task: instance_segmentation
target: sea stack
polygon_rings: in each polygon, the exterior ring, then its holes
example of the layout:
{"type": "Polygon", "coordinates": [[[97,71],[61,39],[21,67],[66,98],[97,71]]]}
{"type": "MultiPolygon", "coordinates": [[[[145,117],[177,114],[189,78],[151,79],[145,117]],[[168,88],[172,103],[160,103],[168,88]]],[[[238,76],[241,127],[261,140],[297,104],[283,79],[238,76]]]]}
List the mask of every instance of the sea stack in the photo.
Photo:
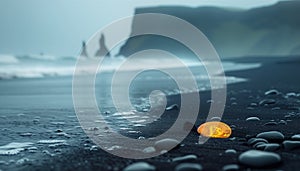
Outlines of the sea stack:
{"type": "Polygon", "coordinates": [[[102,33],[99,41],[99,46],[100,46],[98,51],[96,52],[95,56],[97,57],[110,56],[109,50],[108,49],[105,44],[105,38],[103,34],[102,33]]]}

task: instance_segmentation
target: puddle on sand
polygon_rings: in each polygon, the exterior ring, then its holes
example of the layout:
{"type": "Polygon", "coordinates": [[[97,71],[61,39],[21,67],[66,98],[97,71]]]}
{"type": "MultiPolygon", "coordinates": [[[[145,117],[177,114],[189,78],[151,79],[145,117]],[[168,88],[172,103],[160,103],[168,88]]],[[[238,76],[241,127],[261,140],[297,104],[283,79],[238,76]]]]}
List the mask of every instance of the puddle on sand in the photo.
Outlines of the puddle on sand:
{"type": "Polygon", "coordinates": [[[66,143],[66,140],[58,140],[52,139],[54,140],[40,140],[36,143],[41,144],[49,144],[62,143],[66,143]]]}
{"type": "Polygon", "coordinates": [[[17,142],[13,142],[11,143],[10,143],[6,145],[0,146],[0,155],[14,155],[18,154],[22,151],[23,151],[27,148],[32,146],[34,144],[30,142],[25,142],[21,143],[17,142]]]}

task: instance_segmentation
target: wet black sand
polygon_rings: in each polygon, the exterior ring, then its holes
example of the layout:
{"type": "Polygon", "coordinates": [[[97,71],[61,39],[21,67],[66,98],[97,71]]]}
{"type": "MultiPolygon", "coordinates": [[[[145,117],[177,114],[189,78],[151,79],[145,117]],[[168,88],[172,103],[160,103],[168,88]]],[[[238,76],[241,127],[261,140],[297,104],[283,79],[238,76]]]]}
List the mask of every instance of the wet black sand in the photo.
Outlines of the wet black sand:
{"type": "MultiPolygon", "coordinates": [[[[179,162],[170,162],[171,158],[192,154],[197,155],[197,159],[189,162],[196,163],[200,163],[204,170],[222,170],[223,165],[232,164],[238,164],[241,170],[249,168],[243,165],[238,162],[238,156],[243,152],[253,148],[246,143],[248,139],[263,131],[276,130],[281,132],[285,135],[285,139],[289,139],[292,135],[300,133],[299,125],[300,117],[300,97],[284,97],[286,93],[295,92],[296,94],[300,92],[300,79],[297,77],[300,72],[300,57],[266,58],[255,58],[233,59],[234,62],[259,62],[263,64],[261,68],[242,71],[230,72],[225,74],[229,76],[236,76],[249,79],[248,82],[241,83],[228,86],[228,94],[225,111],[222,120],[229,125],[235,125],[232,135],[230,139],[211,139],[202,145],[197,144],[198,140],[198,135],[196,131],[192,131],[186,139],[182,142],[182,146],[160,156],[144,160],[132,160],[120,158],[112,155],[98,148],[97,150],[91,150],[93,144],[80,128],[74,127],[79,125],[75,117],[73,110],[57,109],[42,111],[42,109],[37,113],[46,112],[55,113],[47,118],[40,117],[38,123],[33,123],[31,119],[27,121],[23,119],[18,120],[14,119],[8,122],[9,117],[2,119],[2,129],[7,124],[15,125],[21,130],[20,126],[29,127],[34,127],[31,132],[39,134],[39,140],[43,129],[45,139],[49,139],[49,134],[54,138],[66,139],[70,145],[61,148],[61,153],[50,152],[56,155],[54,156],[47,154],[42,155],[36,154],[30,154],[25,151],[25,156],[35,158],[34,162],[29,162],[20,165],[12,164],[4,164],[0,165],[0,169],[5,170],[115,170],[121,170],[130,164],[139,161],[145,161],[155,166],[157,170],[173,170],[179,162]],[[270,98],[276,100],[276,103],[268,105],[258,105],[260,101],[270,98]],[[69,137],[62,137],[53,132],[55,129],[61,129],[69,135],[69,137]],[[277,122],[281,120],[287,121],[287,124],[269,125],[263,125],[271,120],[277,122]],[[266,96],[264,93],[271,89],[275,89],[279,91],[279,95],[266,96]],[[252,116],[257,116],[262,120],[255,122],[247,122],[246,118],[252,116]],[[238,154],[231,155],[225,154],[225,149],[235,149],[238,154]],[[59,120],[64,123],[48,123],[52,119],[57,122],[59,120]],[[257,103],[257,106],[251,107],[250,103],[257,103]]],[[[300,166],[300,148],[288,151],[281,147],[278,151],[274,151],[282,156],[282,163],[265,168],[251,168],[254,170],[297,170],[300,166]]],[[[199,118],[196,122],[197,126],[205,120],[209,106],[210,92],[200,93],[201,98],[201,102],[199,118]]],[[[169,125],[173,123],[169,121],[176,113],[176,109],[168,112],[163,117],[168,121],[163,121],[157,125],[157,129],[150,132],[144,132],[146,135],[161,130],[160,124],[169,125]]],[[[178,96],[172,96],[168,98],[170,104],[174,103],[178,103],[178,96]]],[[[15,130],[6,130],[5,136],[9,136],[17,131],[15,130]]],[[[35,136],[23,137],[29,141],[34,141],[35,136]]],[[[30,113],[28,110],[28,117],[32,118],[39,114],[30,113]]],[[[0,160],[7,160],[7,156],[3,157],[0,156],[0,160]]],[[[7,141],[14,141],[13,136],[7,141]]],[[[47,147],[39,147],[43,150],[47,147]]]]}

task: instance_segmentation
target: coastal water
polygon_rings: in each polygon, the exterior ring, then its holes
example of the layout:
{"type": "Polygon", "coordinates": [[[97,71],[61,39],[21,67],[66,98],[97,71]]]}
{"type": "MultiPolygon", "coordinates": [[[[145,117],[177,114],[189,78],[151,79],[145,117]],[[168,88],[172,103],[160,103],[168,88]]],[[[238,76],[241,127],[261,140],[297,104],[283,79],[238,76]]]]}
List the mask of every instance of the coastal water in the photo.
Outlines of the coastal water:
{"type": "MultiPolygon", "coordinates": [[[[83,132],[77,119],[73,108],[72,91],[72,76],[75,62],[75,58],[59,58],[17,57],[7,57],[6,60],[0,61],[1,65],[0,72],[1,77],[0,84],[0,128],[1,132],[0,153],[0,168],[8,168],[35,162],[45,159],[48,157],[53,157],[63,154],[71,148],[78,146],[83,146],[90,150],[98,149],[92,143],[85,143],[88,138],[83,132]]],[[[117,130],[132,137],[143,138],[143,133],[141,128],[146,126],[148,116],[139,117],[136,113],[138,111],[146,111],[150,108],[149,101],[149,95],[152,90],[160,90],[168,96],[191,92],[196,90],[189,90],[179,91],[176,81],[183,81],[190,78],[184,75],[179,77],[180,80],[173,80],[167,75],[158,71],[150,71],[139,74],[131,83],[129,88],[130,100],[134,107],[134,109],[127,111],[116,111],[112,102],[111,93],[111,81],[114,65],[110,64],[102,73],[97,74],[95,85],[97,102],[101,105],[102,111],[106,111],[105,119],[112,126],[117,127],[117,130]],[[130,124],[123,119],[135,119],[135,122],[130,124]]],[[[205,72],[203,65],[195,65],[191,64],[189,67],[193,74],[198,86],[198,91],[205,91],[210,89],[210,82],[209,78],[205,72]]],[[[235,70],[240,70],[253,68],[261,66],[258,64],[238,64],[227,62],[223,62],[224,71],[235,70]]],[[[243,78],[230,77],[226,77],[227,84],[232,84],[247,81],[243,78]]],[[[105,129],[104,134],[109,134],[109,129],[101,127],[100,121],[94,120],[99,123],[99,127],[94,127],[89,129],[105,129]]],[[[108,141],[107,150],[114,150],[121,147],[111,147],[108,141]]],[[[116,59],[117,63],[125,59],[116,59]]],[[[216,76],[212,79],[218,79],[216,70],[216,76]]],[[[125,72],[134,72],[134,70],[125,72]]]]}

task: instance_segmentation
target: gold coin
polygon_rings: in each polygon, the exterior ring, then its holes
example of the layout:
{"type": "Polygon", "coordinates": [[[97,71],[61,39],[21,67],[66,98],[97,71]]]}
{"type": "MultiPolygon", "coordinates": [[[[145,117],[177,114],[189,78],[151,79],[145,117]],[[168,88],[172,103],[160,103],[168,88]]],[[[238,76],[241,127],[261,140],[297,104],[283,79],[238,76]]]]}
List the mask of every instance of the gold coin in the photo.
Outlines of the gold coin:
{"type": "Polygon", "coordinates": [[[198,127],[197,132],[203,136],[207,137],[216,138],[226,138],[230,137],[230,136],[232,132],[231,128],[226,124],[222,122],[206,122],[198,127]]]}

